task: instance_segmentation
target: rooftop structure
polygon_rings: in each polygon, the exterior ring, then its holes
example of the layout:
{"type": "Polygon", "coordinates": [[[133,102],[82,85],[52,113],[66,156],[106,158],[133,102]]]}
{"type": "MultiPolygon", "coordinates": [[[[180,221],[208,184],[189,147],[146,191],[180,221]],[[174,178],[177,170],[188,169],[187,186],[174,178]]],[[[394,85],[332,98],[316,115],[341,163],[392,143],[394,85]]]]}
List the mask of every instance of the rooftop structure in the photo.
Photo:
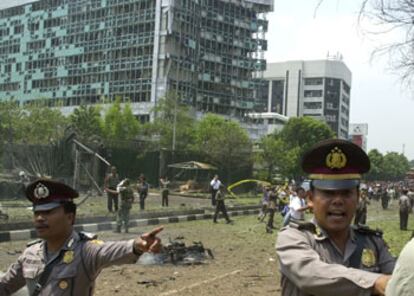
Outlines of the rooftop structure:
{"type": "Polygon", "coordinates": [[[351,72],[341,59],[328,59],[326,60],[300,61],[291,61],[276,63],[269,63],[263,77],[267,80],[267,83],[260,82],[262,85],[258,95],[262,98],[262,110],[257,111],[274,112],[279,113],[285,116],[292,117],[310,116],[317,119],[325,122],[329,125],[339,138],[348,139],[349,123],[350,95],[352,76],[351,72]]]}

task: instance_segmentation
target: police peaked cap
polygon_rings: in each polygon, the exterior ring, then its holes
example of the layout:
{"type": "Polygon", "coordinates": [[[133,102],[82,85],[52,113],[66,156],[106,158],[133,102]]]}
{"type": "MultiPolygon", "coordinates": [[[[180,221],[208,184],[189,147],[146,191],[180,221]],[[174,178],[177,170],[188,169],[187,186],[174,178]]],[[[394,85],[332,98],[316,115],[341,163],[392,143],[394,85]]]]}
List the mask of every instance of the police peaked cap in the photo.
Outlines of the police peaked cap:
{"type": "Polygon", "coordinates": [[[313,186],[320,189],[333,190],[346,189],[358,186],[363,173],[369,172],[370,166],[370,161],[368,156],[363,149],[349,141],[338,139],[330,139],[318,143],[303,155],[301,165],[303,170],[308,174],[313,186]]]}
{"type": "Polygon", "coordinates": [[[75,197],[76,199],[79,195],[78,192],[69,186],[61,182],[55,180],[47,179],[39,179],[28,185],[25,192],[28,199],[32,202],[34,211],[43,211],[50,210],[54,208],[59,207],[62,203],[67,202],[72,202],[75,197]]]}

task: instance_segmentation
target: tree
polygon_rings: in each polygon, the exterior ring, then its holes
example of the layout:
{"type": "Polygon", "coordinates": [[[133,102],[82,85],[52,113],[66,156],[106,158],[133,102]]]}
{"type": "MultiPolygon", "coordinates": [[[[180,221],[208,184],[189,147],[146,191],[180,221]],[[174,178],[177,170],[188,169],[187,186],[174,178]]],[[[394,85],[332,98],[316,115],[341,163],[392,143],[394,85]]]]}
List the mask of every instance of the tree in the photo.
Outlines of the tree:
{"type": "Polygon", "coordinates": [[[87,141],[92,137],[96,136],[98,137],[102,136],[102,126],[103,124],[100,113],[100,107],[81,105],[80,107],[76,108],[73,112],[69,117],[70,123],[72,127],[76,133],[82,141],[87,141]]]}
{"type": "Polygon", "coordinates": [[[296,165],[293,163],[297,160],[297,156],[298,152],[297,149],[288,149],[287,145],[278,134],[272,134],[274,135],[269,135],[262,138],[259,144],[260,150],[257,155],[257,159],[263,168],[264,167],[266,170],[266,179],[270,182],[272,179],[272,175],[276,173],[281,175],[284,177],[292,175],[292,169],[296,165]]]}
{"type": "Polygon", "coordinates": [[[211,114],[207,114],[196,124],[195,141],[194,146],[195,150],[206,155],[212,163],[225,170],[227,175],[227,179],[231,179],[231,171],[243,167],[250,165],[252,161],[252,145],[249,139],[247,132],[240,126],[238,122],[227,120],[219,115],[211,114]]]}
{"type": "Polygon", "coordinates": [[[19,140],[25,143],[34,144],[42,144],[59,141],[62,138],[68,125],[68,119],[57,109],[48,107],[44,101],[40,100],[26,106],[19,124],[19,128],[21,132],[21,137],[19,140]]]}
{"type": "Polygon", "coordinates": [[[179,98],[175,92],[168,92],[165,97],[160,99],[153,111],[156,115],[153,123],[149,123],[145,125],[145,133],[148,135],[158,134],[160,137],[160,147],[173,150],[189,150],[194,140],[194,133],[195,119],[190,112],[190,108],[187,106],[179,103],[179,98]],[[174,140],[174,128],[175,130],[175,140],[174,140]],[[175,141],[175,146],[173,143],[175,141]]]}
{"type": "Polygon", "coordinates": [[[106,112],[104,117],[103,130],[104,137],[108,140],[113,141],[128,141],[136,138],[140,129],[140,124],[133,114],[131,107],[129,103],[124,104],[124,106],[121,106],[121,101],[118,97],[111,106],[106,112]]]}
{"type": "MultiPolygon", "coordinates": [[[[21,121],[22,116],[23,118],[23,113],[17,101],[10,100],[8,101],[0,101],[0,156],[3,155],[4,146],[7,142],[10,145],[20,138],[21,131],[19,128],[19,124],[21,121]]],[[[13,163],[13,158],[11,158],[11,162],[13,163]]]]}
{"type": "Polygon", "coordinates": [[[24,115],[17,101],[10,100],[8,101],[0,101],[0,145],[6,142],[10,143],[14,142],[14,139],[19,138],[19,133],[20,131],[18,126],[21,119],[24,115]]]}
{"type": "Polygon", "coordinates": [[[410,168],[408,160],[404,155],[396,152],[388,152],[384,157],[383,159],[384,177],[385,180],[391,180],[395,181],[399,180],[403,180],[406,174],[409,170],[410,168]]]}
{"type": "Polygon", "coordinates": [[[288,121],[281,131],[279,135],[281,139],[286,145],[286,154],[289,155],[289,161],[290,165],[285,167],[283,171],[287,174],[285,177],[297,179],[304,174],[300,166],[300,157],[315,144],[323,140],[333,138],[335,134],[326,123],[317,120],[310,117],[296,117],[288,120],[288,121]]]}
{"type": "Polygon", "coordinates": [[[402,180],[410,168],[408,160],[404,155],[396,152],[389,152],[384,155],[381,154],[377,149],[373,149],[368,152],[371,164],[371,168],[369,172],[366,176],[366,179],[371,180],[378,180],[391,181],[402,180]]]}
{"type": "Polygon", "coordinates": [[[280,135],[289,147],[294,147],[299,146],[303,152],[309,150],[310,147],[322,140],[333,138],[335,135],[334,133],[327,124],[321,121],[315,119],[311,117],[293,117],[295,118],[290,118],[286,124],[281,131],[280,135]]]}
{"type": "Polygon", "coordinates": [[[368,152],[368,156],[370,160],[371,166],[370,170],[365,176],[366,179],[371,180],[381,180],[383,177],[382,172],[383,174],[383,156],[377,149],[373,149],[368,152]]]}
{"type": "Polygon", "coordinates": [[[402,40],[380,46],[374,51],[374,55],[385,53],[389,55],[391,67],[400,72],[403,79],[408,82],[414,77],[414,24],[413,20],[414,14],[414,2],[411,0],[363,0],[360,15],[360,19],[366,18],[372,21],[376,24],[375,31],[367,32],[372,35],[385,34],[396,31],[400,31],[404,32],[402,40]]]}

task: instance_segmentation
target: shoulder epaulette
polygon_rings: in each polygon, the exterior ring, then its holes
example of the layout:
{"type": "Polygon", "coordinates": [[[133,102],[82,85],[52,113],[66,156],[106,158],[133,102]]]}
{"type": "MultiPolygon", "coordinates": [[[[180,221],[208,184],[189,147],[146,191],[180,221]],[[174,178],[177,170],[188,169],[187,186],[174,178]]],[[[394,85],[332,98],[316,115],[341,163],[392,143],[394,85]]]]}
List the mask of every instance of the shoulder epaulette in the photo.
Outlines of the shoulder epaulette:
{"type": "Polygon", "coordinates": [[[290,220],[289,227],[295,228],[302,231],[309,231],[315,234],[316,232],[316,227],[313,223],[309,222],[308,222],[291,221],[290,220]]]}
{"type": "Polygon", "coordinates": [[[26,245],[26,247],[30,247],[31,246],[39,243],[43,241],[42,239],[37,239],[35,240],[34,240],[30,242],[29,241],[26,245]]]}
{"type": "Polygon", "coordinates": [[[80,232],[78,233],[81,240],[93,240],[97,239],[98,235],[96,234],[85,232],[80,232]]]}
{"type": "Polygon", "coordinates": [[[383,236],[383,231],[377,228],[378,229],[372,229],[365,225],[354,225],[352,226],[355,231],[361,234],[369,235],[373,235],[381,237],[383,236]]]}

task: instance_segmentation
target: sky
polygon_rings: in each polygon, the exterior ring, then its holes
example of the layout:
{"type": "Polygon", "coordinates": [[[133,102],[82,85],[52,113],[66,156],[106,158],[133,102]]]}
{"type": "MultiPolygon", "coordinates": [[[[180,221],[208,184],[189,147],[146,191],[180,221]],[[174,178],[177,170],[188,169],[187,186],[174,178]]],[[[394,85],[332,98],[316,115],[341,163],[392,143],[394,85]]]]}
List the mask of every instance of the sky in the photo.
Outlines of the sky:
{"type": "MultiPolygon", "coordinates": [[[[405,154],[409,160],[414,160],[414,138],[410,135],[409,130],[414,127],[414,95],[401,82],[399,76],[389,70],[387,55],[371,60],[371,52],[379,45],[391,42],[399,37],[398,33],[373,37],[366,35],[357,23],[358,10],[362,0],[326,0],[318,7],[319,0],[275,0],[274,12],[268,14],[269,28],[266,38],[268,42],[268,49],[266,56],[268,62],[275,62],[293,60],[326,59],[328,51],[331,55],[339,52],[343,57],[344,62],[352,72],[350,123],[368,123],[368,150],[375,148],[384,153],[393,151],[405,154]]],[[[6,7],[33,1],[34,0],[0,0],[0,9],[6,7]]],[[[373,25],[367,22],[363,28],[373,25]]]]}
{"type": "Polygon", "coordinates": [[[375,148],[382,153],[393,151],[404,154],[410,160],[414,159],[414,139],[409,132],[414,126],[414,95],[401,82],[400,77],[390,71],[388,56],[384,56],[371,59],[371,54],[374,49],[382,44],[391,42],[399,37],[399,33],[394,33],[386,36],[382,35],[375,36],[364,34],[364,29],[372,28],[373,24],[367,22],[362,27],[358,25],[358,12],[362,1],[356,0],[324,0],[317,10],[319,0],[275,0],[274,11],[267,16],[269,27],[266,37],[268,41],[267,62],[276,62],[290,60],[324,59],[329,51],[331,55],[338,52],[342,54],[344,62],[352,72],[352,81],[350,115],[350,123],[368,123],[368,150],[375,148]]]}

